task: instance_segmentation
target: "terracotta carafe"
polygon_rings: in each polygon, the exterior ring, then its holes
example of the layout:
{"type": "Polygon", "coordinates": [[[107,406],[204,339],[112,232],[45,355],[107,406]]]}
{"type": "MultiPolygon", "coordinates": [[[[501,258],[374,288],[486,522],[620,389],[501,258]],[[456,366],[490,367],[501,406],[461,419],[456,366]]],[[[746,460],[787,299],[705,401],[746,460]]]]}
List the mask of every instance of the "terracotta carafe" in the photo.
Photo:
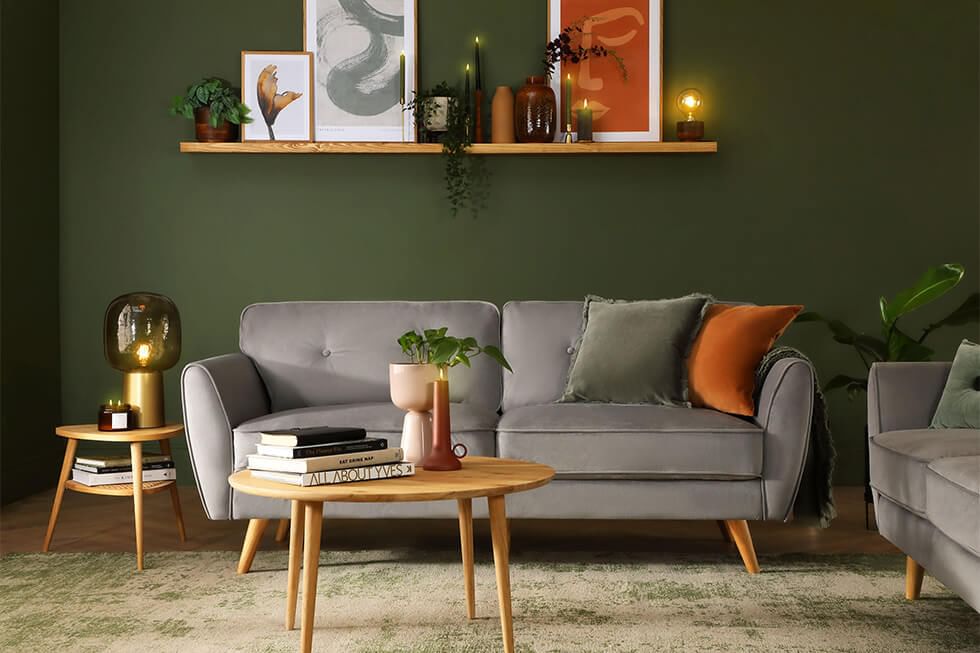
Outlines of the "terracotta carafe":
{"type": "Polygon", "coordinates": [[[510,86],[498,86],[494,94],[491,106],[491,142],[496,143],[515,143],[514,107],[515,99],[510,86]]]}
{"type": "Polygon", "coordinates": [[[451,440],[449,391],[448,379],[442,378],[433,382],[433,440],[431,452],[424,459],[422,463],[423,468],[428,471],[452,471],[461,469],[462,465],[459,459],[465,456],[467,452],[465,445],[459,444],[453,446],[451,440]],[[456,454],[456,448],[462,448],[462,454],[456,454]]]}

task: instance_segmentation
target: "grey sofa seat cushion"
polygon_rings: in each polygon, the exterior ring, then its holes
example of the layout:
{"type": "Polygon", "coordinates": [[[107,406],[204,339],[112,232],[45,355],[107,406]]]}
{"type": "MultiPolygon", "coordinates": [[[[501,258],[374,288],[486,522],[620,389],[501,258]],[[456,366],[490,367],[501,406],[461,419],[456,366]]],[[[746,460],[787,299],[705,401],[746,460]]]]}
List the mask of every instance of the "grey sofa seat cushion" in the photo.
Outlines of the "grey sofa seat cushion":
{"type": "Polygon", "coordinates": [[[763,431],[753,423],[712,410],[650,405],[573,404],[547,404],[521,407],[505,412],[498,427],[498,452],[501,457],[535,460],[553,466],[562,478],[733,479],[755,478],[761,476],[763,455],[763,431]]]}
{"type": "Polygon", "coordinates": [[[926,517],[948,537],[980,557],[980,456],[963,456],[936,460],[929,465],[926,477],[926,517]]]}
{"type": "MultiPolygon", "coordinates": [[[[295,427],[332,426],[353,426],[365,428],[369,436],[386,437],[392,447],[399,446],[403,420],[405,413],[389,402],[322,406],[283,411],[246,421],[234,429],[234,457],[236,469],[244,468],[246,461],[245,456],[254,452],[262,431],[295,427]]],[[[453,403],[451,407],[451,422],[454,442],[464,442],[472,455],[495,456],[494,430],[498,419],[496,412],[478,405],[453,403]]]]}
{"type": "Polygon", "coordinates": [[[930,463],[945,458],[980,455],[980,429],[916,429],[880,433],[871,439],[870,452],[871,484],[875,489],[920,515],[925,515],[927,506],[926,471],[930,463]]]}

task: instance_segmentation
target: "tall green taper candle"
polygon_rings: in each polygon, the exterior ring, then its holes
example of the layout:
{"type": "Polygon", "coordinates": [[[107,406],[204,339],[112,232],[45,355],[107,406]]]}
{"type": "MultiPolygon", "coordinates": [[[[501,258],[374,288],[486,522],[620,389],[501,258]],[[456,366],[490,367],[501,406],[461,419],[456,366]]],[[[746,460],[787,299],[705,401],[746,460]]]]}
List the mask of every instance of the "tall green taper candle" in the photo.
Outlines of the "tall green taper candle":
{"type": "Polygon", "coordinates": [[[400,55],[400,104],[405,106],[406,100],[406,58],[405,53],[403,50],[400,55]]]}
{"type": "Polygon", "coordinates": [[[480,41],[478,35],[475,39],[475,90],[480,91],[482,90],[481,62],[480,51],[480,41]]]}
{"type": "Polygon", "coordinates": [[[566,78],[565,119],[566,128],[571,125],[572,119],[571,120],[572,112],[572,81],[571,76],[569,73],[566,78]]]}

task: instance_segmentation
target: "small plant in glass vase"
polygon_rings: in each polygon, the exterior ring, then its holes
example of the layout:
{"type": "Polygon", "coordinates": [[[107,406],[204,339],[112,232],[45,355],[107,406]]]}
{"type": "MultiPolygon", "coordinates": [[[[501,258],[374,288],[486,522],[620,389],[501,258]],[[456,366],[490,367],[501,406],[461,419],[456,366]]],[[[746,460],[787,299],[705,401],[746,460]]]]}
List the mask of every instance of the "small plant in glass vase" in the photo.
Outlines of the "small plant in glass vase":
{"type": "Polygon", "coordinates": [[[409,361],[405,363],[392,363],[389,367],[390,392],[393,403],[407,412],[403,425],[402,444],[405,461],[421,463],[432,453],[434,439],[432,411],[437,400],[441,397],[445,402],[444,436],[448,441],[448,369],[457,365],[471,366],[472,359],[481,354],[485,354],[506,369],[512,370],[499,348],[492,345],[482,346],[473,337],[459,338],[448,335],[448,327],[426,329],[419,333],[415,331],[408,331],[396,340],[409,361]]]}

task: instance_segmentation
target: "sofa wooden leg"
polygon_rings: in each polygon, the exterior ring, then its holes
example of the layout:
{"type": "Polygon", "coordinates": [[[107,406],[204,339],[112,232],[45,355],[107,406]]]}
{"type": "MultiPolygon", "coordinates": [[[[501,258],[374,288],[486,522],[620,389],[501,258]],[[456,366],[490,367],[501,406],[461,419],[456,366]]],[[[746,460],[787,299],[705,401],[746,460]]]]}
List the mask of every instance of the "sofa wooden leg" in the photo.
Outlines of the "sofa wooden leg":
{"type": "Polygon", "coordinates": [[[751,574],[758,574],[760,570],[757,559],[748,525],[746,520],[725,520],[725,523],[731,536],[734,541],[743,561],[746,570],[751,574]]]}
{"type": "Polygon", "coordinates": [[[277,529],[275,535],[275,540],[277,543],[281,543],[285,541],[289,528],[290,524],[290,520],[286,519],[280,519],[278,523],[277,529]]]}
{"type": "Polygon", "coordinates": [[[263,534],[270,521],[267,519],[250,519],[246,532],[243,547],[237,569],[237,574],[246,574],[250,569],[263,534]]]}
{"type": "Polygon", "coordinates": [[[732,543],[732,538],[727,526],[726,522],[723,520],[717,520],[716,523],[718,527],[721,534],[723,540],[727,543],[732,543]]]}
{"type": "Polygon", "coordinates": [[[924,568],[920,565],[911,557],[907,555],[906,564],[905,598],[908,600],[915,600],[919,598],[924,574],[924,568]]]}

